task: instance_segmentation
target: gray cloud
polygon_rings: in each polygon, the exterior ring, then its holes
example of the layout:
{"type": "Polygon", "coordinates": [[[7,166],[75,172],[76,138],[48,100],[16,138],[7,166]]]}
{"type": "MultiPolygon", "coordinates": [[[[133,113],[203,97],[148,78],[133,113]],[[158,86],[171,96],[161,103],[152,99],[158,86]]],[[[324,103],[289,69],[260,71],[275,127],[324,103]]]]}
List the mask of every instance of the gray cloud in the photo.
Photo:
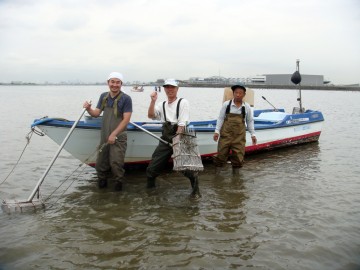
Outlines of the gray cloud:
{"type": "Polygon", "coordinates": [[[229,0],[169,1],[165,0],[99,1],[95,0],[85,1],[56,0],[20,1],[0,1],[0,35],[2,40],[0,44],[0,82],[8,82],[14,80],[33,81],[38,82],[71,80],[75,78],[85,81],[103,81],[103,76],[111,70],[121,70],[129,80],[149,81],[164,77],[173,77],[185,79],[191,76],[211,76],[220,74],[227,77],[244,77],[267,73],[292,73],[295,66],[295,60],[300,58],[302,72],[308,74],[322,74],[335,83],[359,83],[360,67],[359,39],[360,22],[359,1],[349,0],[309,1],[294,1],[247,0],[243,1],[229,0]]]}

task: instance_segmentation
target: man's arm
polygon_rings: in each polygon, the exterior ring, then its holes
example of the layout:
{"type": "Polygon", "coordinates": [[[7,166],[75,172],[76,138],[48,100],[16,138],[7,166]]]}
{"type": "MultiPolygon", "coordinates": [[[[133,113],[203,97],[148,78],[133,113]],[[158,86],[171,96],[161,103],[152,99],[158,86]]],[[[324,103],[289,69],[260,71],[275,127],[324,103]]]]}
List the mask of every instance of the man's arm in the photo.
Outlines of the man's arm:
{"type": "Polygon", "coordinates": [[[217,142],[219,138],[219,134],[224,121],[226,109],[227,106],[224,102],[223,105],[220,111],[219,116],[216,123],[215,131],[213,137],[214,141],[216,141],[217,142]]]}
{"type": "Polygon", "coordinates": [[[247,106],[247,111],[246,118],[247,126],[248,130],[251,135],[252,143],[255,145],[257,142],[257,140],[254,127],[254,123],[253,112],[250,106],[247,106]]]}
{"type": "Polygon", "coordinates": [[[156,115],[155,114],[155,105],[157,98],[157,92],[153,92],[150,96],[151,97],[151,101],[148,109],[148,118],[153,119],[154,119],[156,115]]]}
{"type": "Polygon", "coordinates": [[[103,111],[98,108],[92,109],[91,107],[91,103],[90,103],[86,101],[85,101],[83,105],[83,109],[84,107],[88,113],[93,117],[98,117],[101,113],[103,111]]]}

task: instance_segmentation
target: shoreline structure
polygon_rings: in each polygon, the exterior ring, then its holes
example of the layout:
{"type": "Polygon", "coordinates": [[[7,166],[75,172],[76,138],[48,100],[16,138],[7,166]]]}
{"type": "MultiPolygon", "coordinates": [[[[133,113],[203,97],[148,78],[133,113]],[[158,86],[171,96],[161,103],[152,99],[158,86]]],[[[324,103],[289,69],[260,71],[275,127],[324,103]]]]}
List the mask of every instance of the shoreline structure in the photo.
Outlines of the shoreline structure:
{"type": "MultiPolygon", "coordinates": [[[[331,85],[317,86],[305,85],[301,85],[301,90],[333,90],[354,91],[360,91],[360,86],[353,86],[331,85]]],[[[249,88],[258,89],[279,89],[290,90],[295,89],[293,90],[298,90],[298,86],[296,85],[274,85],[254,84],[245,84],[245,87],[249,88]]],[[[183,84],[183,86],[180,82],[179,86],[184,87],[205,88],[203,87],[210,88],[222,88],[229,87],[232,85],[226,84],[216,84],[218,85],[210,84],[203,85],[193,84],[183,84]]]]}
{"type": "MultiPolygon", "coordinates": [[[[360,91],[360,86],[356,85],[321,85],[323,86],[315,85],[301,85],[301,90],[319,90],[342,91],[360,91]]],[[[0,83],[0,86],[61,86],[59,85],[77,86],[106,85],[101,83],[73,83],[75,84],[67,83],[51,83],[47,84],[27,83],[17,83],[19,84],[11,83],[0,83]]],[[[221,88],[230,87],[231,85],[227,83],[193,83],[183,82],[179,81],[179,87],[207,88],[221,88]]],[[[255,84],[245,84],[246,88],[263,89],[271,89],[298,90],[298,85],[277,85],[255,84]]],[[[159,83],[145,83],[141,86],[146,86],[150,87],[159,86],[159,83]]],[[[124,84],[124,86],[133,86],[136,84],[124,84]]]]}

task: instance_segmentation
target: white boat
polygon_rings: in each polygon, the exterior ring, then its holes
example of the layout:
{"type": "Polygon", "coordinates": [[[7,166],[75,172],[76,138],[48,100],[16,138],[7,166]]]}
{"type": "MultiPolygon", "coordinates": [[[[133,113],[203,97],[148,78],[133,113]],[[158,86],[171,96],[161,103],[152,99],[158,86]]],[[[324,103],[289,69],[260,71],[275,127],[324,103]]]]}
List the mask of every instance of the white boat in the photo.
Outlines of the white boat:
{"type": "MultiPolygon", "coordinates": [[[[302,113],[286,113],[283,109],[277,110],[268,109],[264,110],[254,110],[255,129],[257,138],[257,145],[252,145],[250,135],[247,131],[246,138],[246,154],[274,149],[304,143],[318,141],[320,136],[324,119],[322,113],[318,111],[308,110],[302,113]]],[[[93,118],[86,115],[84,121],[79,121],[71,136],[63,148],[77,159],[91,166],[95,164],[97,148],[100,141],[101,118],[93,118]]],[[[128,138],[128,145],[126,153],[125,162],[129,164],[134,163],[148,163],[155,148],[159,141],[130,123],[127,128],[128,138]]],[[[217,151],[217,144],[213,139],[213,135],[216,124],[216,120],[209,120],[207,121],[197,121],[189,123],[196,131],[200,155],[204,158],[213,156],[217,151]]],[[[33,121],[32,128],[36,127],[59,145],[63,142],[74,122],[62,119],[50,118],[44,118],[33,121]]],[[[161,135],[161,122],[134,122],[136,124],[160,137],[161,135]]]]}
{"type": "MultiPolygon", "coordinates": [[[[296,61],[297,68],[290,80],[295,84],[299,86],[299,108],[295,107],[292,113],[287,113],[282,109],[277,109],[268,101],[263,97],[274,109],[254,110],[254,124],[257,140],[257,144],[253,145],[249,132],[246,133],[246,142],[245,153],[247,154],[305,143],[318,141],[321,133],[324,117],[320,111],[306,110],[302,107],[300,81],[301,83],[301,76],[299,72],[299,60],[296,61]]],[[[101,118],[94,119],[89,116],[83,121],[79,121],[75,122],[62,119],[46,118],[34,121],[32,128],[36,127],[62,147],[73,156],[82,162],[92,166],[95,165],[97,151],[100,138],[101,118]],[[65,140],[71,128],[73,132],[70,138],[65,140]]],[[[127,128],[128,136],[127,149],[125,159],[126,164],[137,163],[148,163],[151,159],[152,154],[159,142],[155,137],[161,137],[161,122],[138,122],[133,124],[130,123],[127,128]]],[[[213,136],[216,125],[216,120],[209,120],[207,121],[196,121],[189,124],[196,132],[199,151],[202,158],[211,157],[217,153],[217,142],[213,141],[213,136]]],[[[224,94],[224,100],[228,100],[232,98],[232,91],[225,89],[224,94]]],[[[246,98],[253,99],[253,92],[248,90],[246,98]]],[[[253,101],[246,100],[253,106],[253,101]]]]}
{"type": "Polygon", "coordinates": [[[133,92],[143,92],[144,90],[143,86],[135,86],[130,90],[133,92]]]}

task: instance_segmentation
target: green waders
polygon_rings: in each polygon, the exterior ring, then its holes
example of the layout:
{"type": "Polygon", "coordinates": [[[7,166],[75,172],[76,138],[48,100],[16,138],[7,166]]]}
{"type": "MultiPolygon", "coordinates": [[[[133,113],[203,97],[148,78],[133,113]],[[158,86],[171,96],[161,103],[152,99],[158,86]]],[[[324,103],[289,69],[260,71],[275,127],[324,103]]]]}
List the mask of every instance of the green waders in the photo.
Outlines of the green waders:
{"type": "Polygon", "coordinates": [[[242,167],[244,160],[246,137],[246,130],[244,116],[241,114],[236,114],[230,113],[227,114],[222,127],[220,131],[220,137],[218,145],[218,152],[216,156],[214,156],[214,162],[215,166],[220,167],[224,166],[226,163],[229,156],[233,168],[238,168],[242,167]],[[231,149],[231,154],[229,153],[231,149]]]}
{"type": "MultiPolygon", "coordinates": [[[[173,153],[173,151],[172,147],[164,143],[160,142],[159,143],[152,156],[151,162],[149,164],[147,168],[146,173],[148,178],[156,178],[166,166],[170,158],[173,153]]],[[[161,138],[166,141],[170,143],[172,143],[172,138],[175,134],[177,129],[177,125],[173,125],[169,122],[165,122],[163,125],[161,138]]]]}
{"type": "MultiPolygon", "coordinates": [[[[160,142],[159,143],[152,156],[152,159],[146,170],[147,178],[147,188],[155,188],[155,180],[156,178],[166,166],[173,153],[172,147],[164,143],[160,142]]],[[[172,138],[176,133],[178,125],[173,125],[169,122],[165,122],[163,125],[161,138],[168,142],[172,143],[172,138]]],[[[198,179],[197,174],[191,171],[183,171],[183,175],[189,179],[193,190],[191,194],[194,196],[200,196],[198,184],[198,179]]]]}
{"type": "MultiPolygon", "coordinates": [[[[127,135],[126,131],[125,131],[117,135],[117,140],[116,138],[115,144],[107,144],[98,154],[96,162],[96,169],[99,181],[105,181],[112,174],[114,180],[121,184],[122,180],[123,180],[125,171],[123,167],[124,165],[125,154],[127,146],[127,135]]],[[[110,107],[105,107],[104,109],[102,126],[101,131],[101,137],[100,146],[107,142],[108,138],[113,130],[117,127],[123,118],[121,114],[118,118],[114,113],[114,109],[110,107]]],[[[117,102],[115,102],[114,106],[117,106],[117,102]]]]}

